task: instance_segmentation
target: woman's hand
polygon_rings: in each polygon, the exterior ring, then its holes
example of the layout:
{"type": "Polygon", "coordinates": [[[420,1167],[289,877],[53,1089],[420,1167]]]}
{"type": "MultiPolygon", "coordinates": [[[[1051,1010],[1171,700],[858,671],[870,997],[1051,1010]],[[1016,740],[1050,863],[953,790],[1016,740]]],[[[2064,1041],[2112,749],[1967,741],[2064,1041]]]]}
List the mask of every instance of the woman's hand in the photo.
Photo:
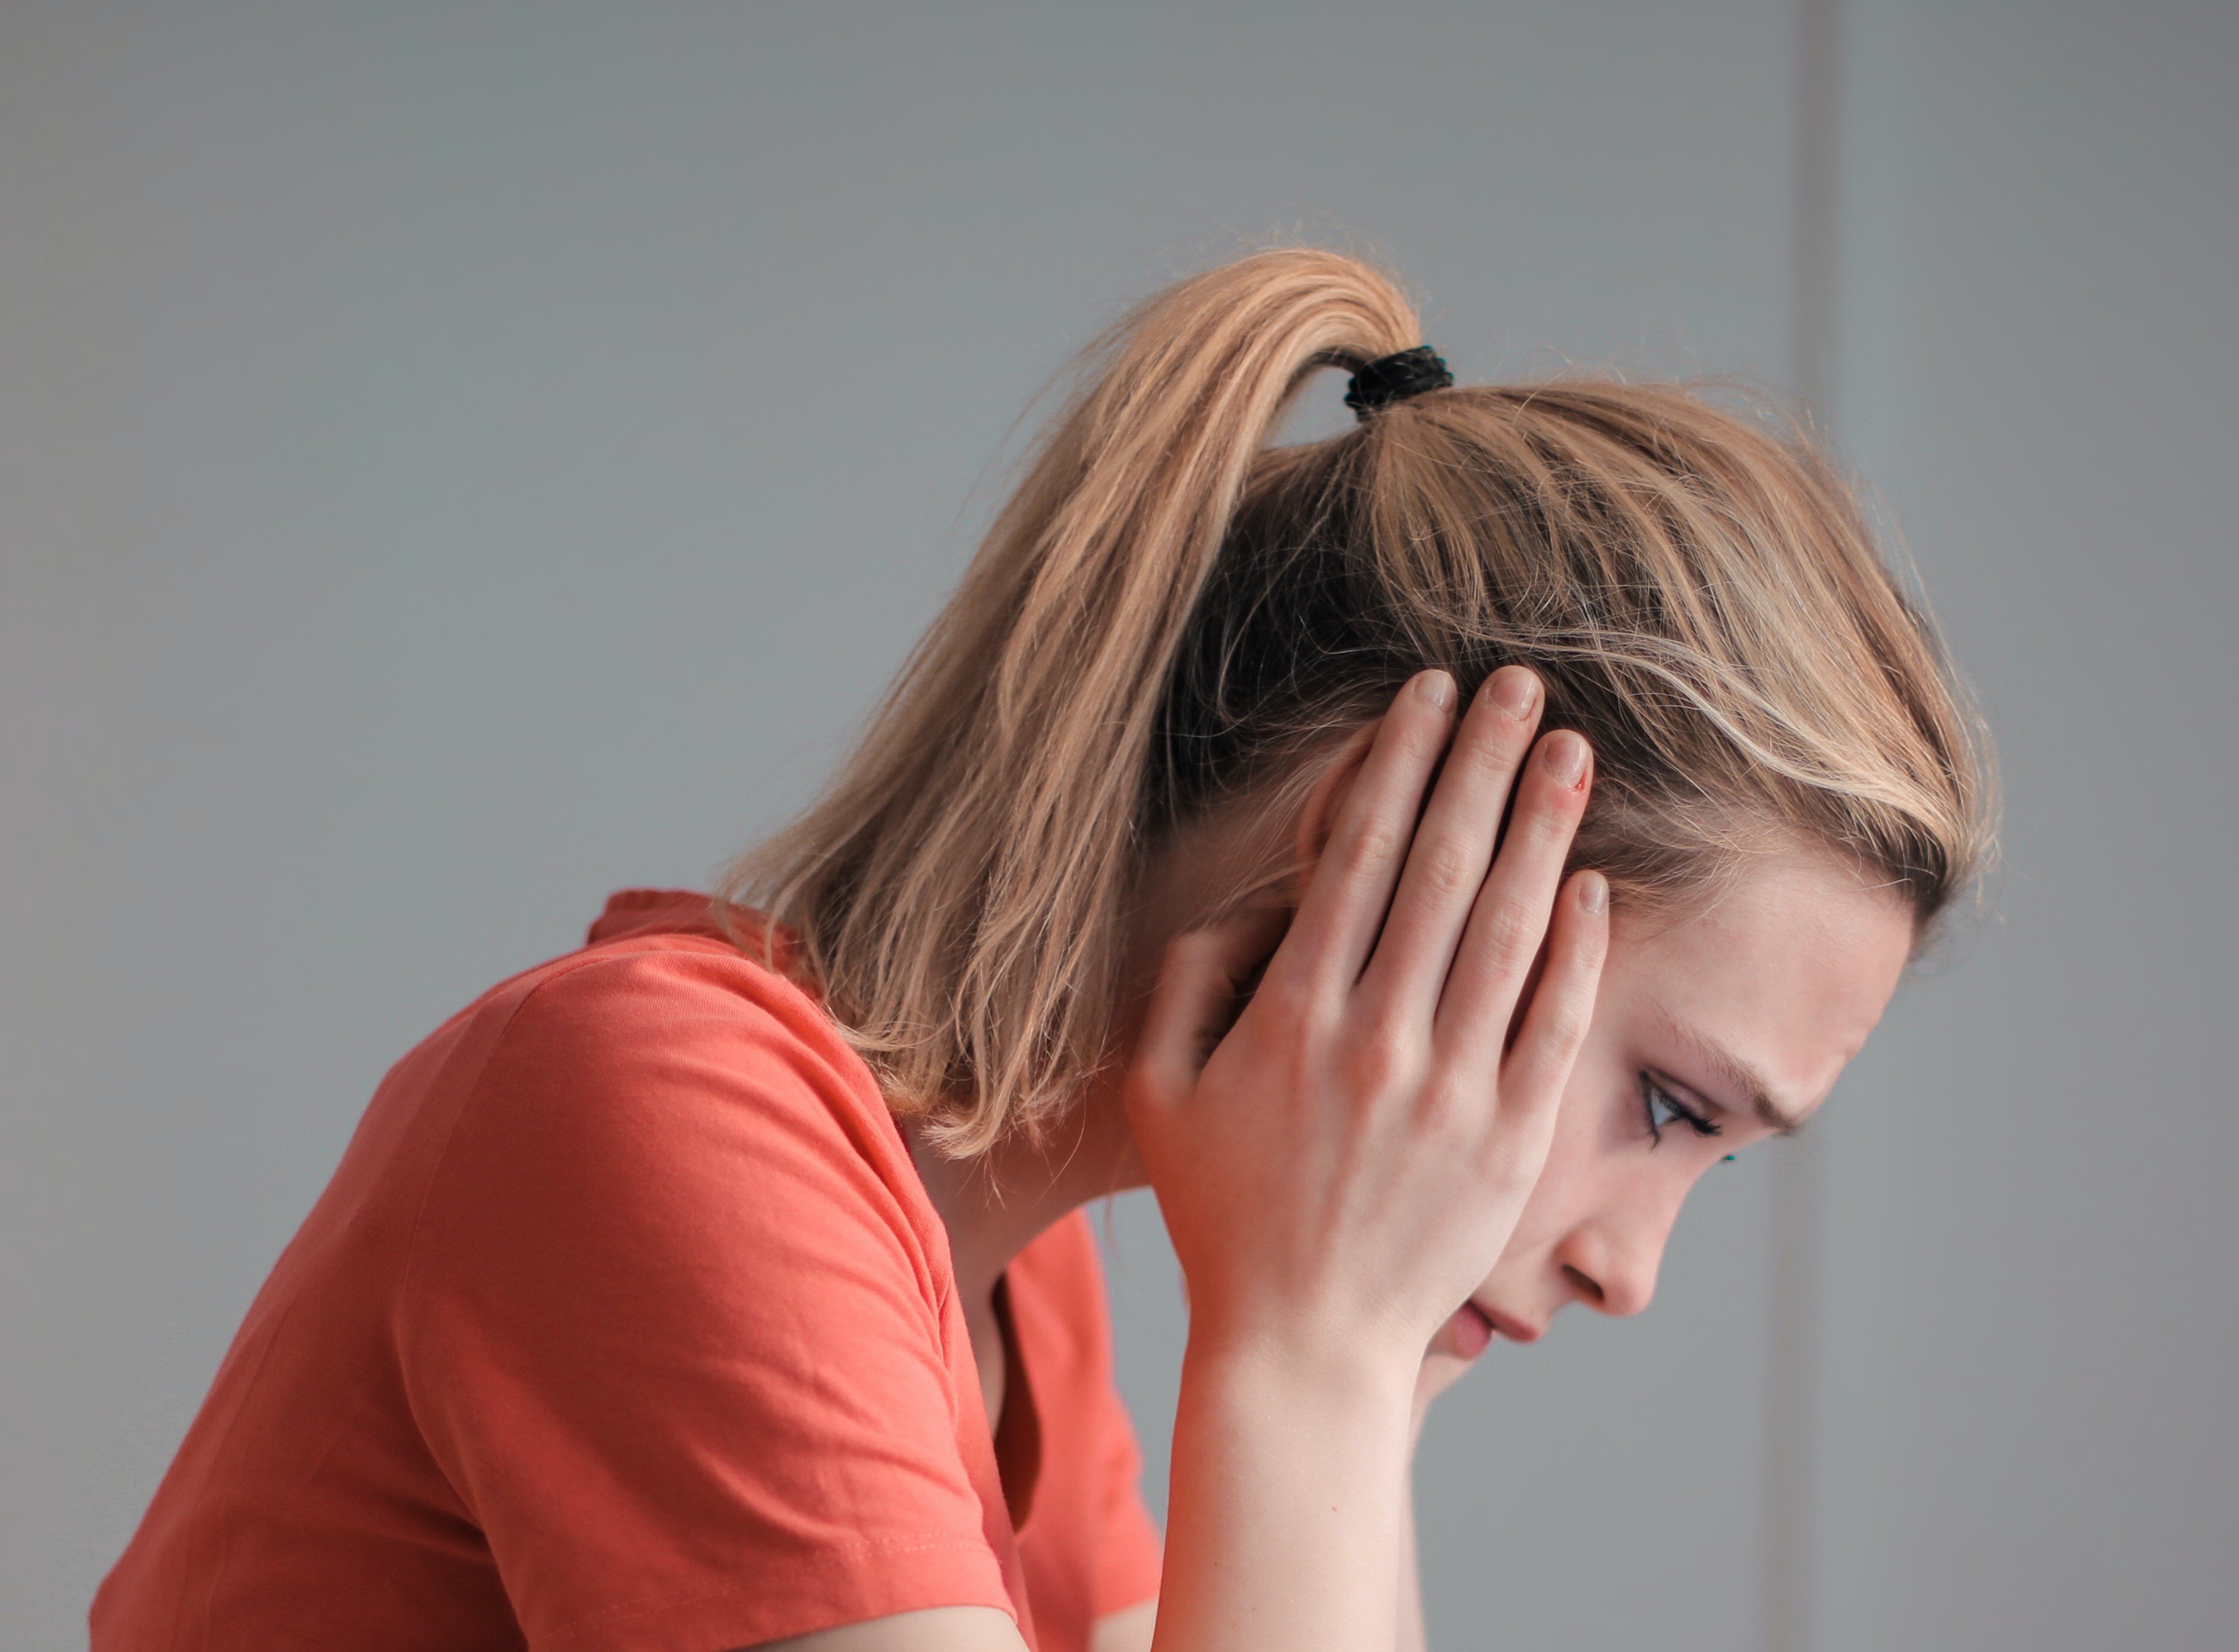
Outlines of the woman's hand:
{"type": "Polygon", "coordinates": [[[1544,1166],[1562,1091],[1590,1017],[1606,939],[1606,882],[1591,872],[1563,882],[1562,867],[1587,797],[1591,754],[1578,734],[1559,731],[1532,745],[1542,698],[1530,672],[1506,667],[1490,680],[1455,732],[1451,677],[1426,672],[1404,689],[1377,731],[1296,913],[1270,959],[1268,915],[1252,913],[1174,941],[1153,998],[1125,1091],[1134,1132],[1190,1287],[1193,1346],[1272,1356],[1291,1370],[1359,1363],[1412,1390],[1432,1336],[1492,1271],[1544,1166]],[[1227,1024],[1261,959],[1266,969],[1242,1013],[1227,1024]],[[1545,969],[1525,1000],[1544,939],[1545,969]]]}

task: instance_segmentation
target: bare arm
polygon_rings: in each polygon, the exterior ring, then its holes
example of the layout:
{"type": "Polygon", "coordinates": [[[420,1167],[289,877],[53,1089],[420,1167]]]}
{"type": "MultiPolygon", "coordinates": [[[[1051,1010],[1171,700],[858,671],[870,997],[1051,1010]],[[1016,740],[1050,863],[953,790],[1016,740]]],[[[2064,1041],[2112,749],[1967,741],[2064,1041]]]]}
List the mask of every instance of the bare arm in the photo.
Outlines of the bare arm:
{"type": "Polygon", "coordinates": [[[1470,1370],[1473,1362],[1452,1346],[1451,1329],[1430,1348],[1417,1381],[1410,1440],[1410,1492],[1403,1506],[1400,1543],[1399,1612],[1395,1652],[1425,1652],[1426,1643],[1414,1506],[1412,1464],[1418,1457],[1421,1436],[1432,1403],[1470,1370]]]}
{"type": "Polygon", "coordinates": [[[1089,1652],[1151,1652],[1157,1608],[1155,1598],[1100,1618],[1093,1627],[1089,1652]]]}
{"type": "Polygon", "coordinates": [[[1011,1617],[999,1609],[983,1606],[952,1606],[908,1612],[764,1643],[754,1652],[1024,1652],[1025,1643],[1011,1617]]]}
{"type": "Polygon", "coordinates": [[[1412,1475],[1409,1493],[1403,1505],[1401,1519],[1399,1594],[1395,1652],[1426,1652],[1426,1636],[1420,1584],[1419,1563],[1412,1501],[1412,1475]]]}

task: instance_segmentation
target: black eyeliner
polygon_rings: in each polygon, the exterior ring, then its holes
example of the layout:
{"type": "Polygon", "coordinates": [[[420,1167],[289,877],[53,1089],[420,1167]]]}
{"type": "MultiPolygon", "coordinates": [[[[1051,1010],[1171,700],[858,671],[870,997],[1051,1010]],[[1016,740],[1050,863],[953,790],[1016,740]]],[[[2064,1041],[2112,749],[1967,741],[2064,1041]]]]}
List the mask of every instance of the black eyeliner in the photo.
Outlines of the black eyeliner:
{"type": "Polygon", "coordinates": [[[1722,1133],[1722,1126],[1704,1114],[1688,1105],[1671,1091],[1668,1081],[1644,1069],[1639,1075],[1644,1108],[1653,1147],[1661,1143],[1663,1125],[1657,1116],[1657,1101],[1658,1098],[1699,1137],[1714,1137],[1722,1133]]]}

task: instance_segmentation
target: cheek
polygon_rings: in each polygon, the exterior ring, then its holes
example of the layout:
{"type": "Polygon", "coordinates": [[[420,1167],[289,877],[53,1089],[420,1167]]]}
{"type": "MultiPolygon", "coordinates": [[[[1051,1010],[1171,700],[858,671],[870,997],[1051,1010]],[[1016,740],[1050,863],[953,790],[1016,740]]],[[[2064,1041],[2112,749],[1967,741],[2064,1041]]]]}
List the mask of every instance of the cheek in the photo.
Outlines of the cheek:
{"type": "Polygon", "coordinates": [[[1637,1139],[1643,1128],[1632,1108],[1633,1085],[1624,1065],[1589,1047],[1575,1066],[1559,1109],[1547,1163],[1535,1195],[1535,1204],[1543,1195],[1551,1204],[1565,1204],[1589,1198],[1593,1186],[1635,1168],[1633,1160],[1645,1140],[1637,1139]]]}
{"type": "Polygon", "coordinates": [[[1575,1081],[1565,1098],[1545,1165],[1498,1264],[1498,1271],[1533,1264],[1558,1245],[1565,1235],[1607,1203],[1623,1176],[1622,1144],[1614,1142],[1606,1100],[1575,1081]]]}

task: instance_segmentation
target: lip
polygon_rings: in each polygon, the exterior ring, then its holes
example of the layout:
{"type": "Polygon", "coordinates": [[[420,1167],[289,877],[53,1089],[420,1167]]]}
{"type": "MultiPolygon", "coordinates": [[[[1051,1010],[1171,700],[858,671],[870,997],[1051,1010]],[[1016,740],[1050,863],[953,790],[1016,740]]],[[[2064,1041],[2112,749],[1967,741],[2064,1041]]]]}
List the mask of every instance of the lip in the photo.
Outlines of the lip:
{"type": "Polygon", "coordinates": [[[1484,1302],[1472,1298],[1470,1304],[1487,1321],[1496,1333],[1506,1340],[1521,1344],[1535,1342],[1544,1335],[1544,1327],[1536,1328],[1503,1313],[1484,1302]]]}

